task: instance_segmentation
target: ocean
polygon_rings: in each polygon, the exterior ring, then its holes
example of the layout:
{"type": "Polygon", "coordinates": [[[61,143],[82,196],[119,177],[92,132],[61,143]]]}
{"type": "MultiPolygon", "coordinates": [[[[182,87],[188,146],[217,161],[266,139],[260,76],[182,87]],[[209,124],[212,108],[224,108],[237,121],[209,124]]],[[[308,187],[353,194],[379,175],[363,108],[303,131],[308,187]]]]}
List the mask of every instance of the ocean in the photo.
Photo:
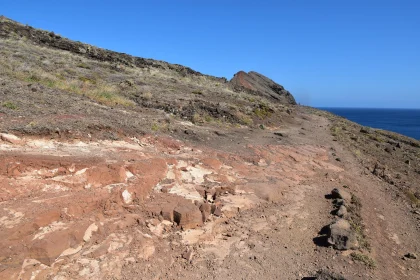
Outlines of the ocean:
{"type": "Polygon", "coordinates": [[[420,109],[378,109],[356,108],[318,108],[330,112],[348,119],[361,125],[395,132],[420,140],[420,109]]]}

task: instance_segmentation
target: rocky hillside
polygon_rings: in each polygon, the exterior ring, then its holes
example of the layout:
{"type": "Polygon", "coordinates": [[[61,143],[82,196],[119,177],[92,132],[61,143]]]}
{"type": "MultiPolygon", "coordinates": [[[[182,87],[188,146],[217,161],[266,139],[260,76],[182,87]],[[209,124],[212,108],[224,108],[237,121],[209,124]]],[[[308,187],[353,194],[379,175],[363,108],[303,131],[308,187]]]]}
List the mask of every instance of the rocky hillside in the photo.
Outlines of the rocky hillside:
{"type": "MultiPolygon", "coordinates": [[[[83,115],[83,120],[72,130],[83,131],[92,126],[106,127],[124,134],[153,129],[166,129],[168,116],[179,118],[196,123],[224,123],[236,125],[257,126],[280,121],[287,121],[287,107],[295,104],[293,96],[281,86],[253,71],[243,80],[243,84],[235,78],[230,82],[225,79],[202,74],[187,67],[156,60],[136,57],[99,48],[79,42],[72,41],[52,32],[45,31],[26,26],[1,16],[0,21],[1,70],[2,88],[8,95],[2,97],[0,111],[8,115],[24,117],[28,115],[83,115]],[[148,112],[154,114],[154,121],[148,120],[135,124],[126,125],[140,110],[147,119],[148,112]],[[110,118],[112,108],[122,109],[126,113],[110,118]],[[31,102],[25,97],[33,94],[31,102]],[[100,105],[91,107],[92,102],[100,105]],[[97,117],[92,121],[92,114],[97,117]],[[106,124],[100,120],[107,119],[106,124]],[[83,109],[87,105],[90,109],[83,109]]],[[[30,119],[23,125],[15,122],[13,126],[2,124],[0,128],[35,134],[52,134],[53,126],[57,127],[57,123],[45,118],[41,120],[37,117],[36,125],[26,126],[35,121],[30,119]]]]}

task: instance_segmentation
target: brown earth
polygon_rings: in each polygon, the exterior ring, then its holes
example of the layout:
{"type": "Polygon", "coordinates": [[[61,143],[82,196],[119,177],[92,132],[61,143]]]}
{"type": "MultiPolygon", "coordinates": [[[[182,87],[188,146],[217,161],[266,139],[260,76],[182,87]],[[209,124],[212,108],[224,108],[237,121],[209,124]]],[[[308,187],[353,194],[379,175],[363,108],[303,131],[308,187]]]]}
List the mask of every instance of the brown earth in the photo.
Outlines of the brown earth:
{"type": "Polygon", "coordinates": [[[134,58],[94,48],[92,52],[81,53],[70,49],[78,45],[42,31],[8,25],[8,37],[1,37],[0,121],[0,279],[256,279],[418,279],[420,274],[420,202],[420,142],[413,139],[385,131],[369,129],[319,110],[275,101],[260,91],[235,90],[213,77],[186,70],[175,71],[170,64],[148,60],[126,64],[134,58]],[[336,205],[344,204],[348,212],[342,215],[359,243],[353,249],[337,250],[337,245],[328,244],[328,225],[337,220],[336,205]],[[345,200],[331,199],[330,192],[337,187],[345,200]],[[24,30],[30,30],[35,39],[27,39],[24,30]],[[58,48],[65,41],[69,49],[58,48]],[[22,34],[20,39],[9,34],[22,34]]]}

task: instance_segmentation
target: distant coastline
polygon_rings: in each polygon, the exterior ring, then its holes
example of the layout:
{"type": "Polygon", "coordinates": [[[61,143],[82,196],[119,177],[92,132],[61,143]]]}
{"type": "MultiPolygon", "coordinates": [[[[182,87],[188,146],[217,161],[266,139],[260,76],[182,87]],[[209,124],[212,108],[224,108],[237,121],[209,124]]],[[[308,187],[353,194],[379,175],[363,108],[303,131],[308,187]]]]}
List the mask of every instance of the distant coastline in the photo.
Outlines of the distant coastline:
{"type": "Polygon", "coordinates": [[[392,131],[415,139],[420,140],[420,109],[407,109],[375,108],[352,108],[330,107],[318,107],[319,109],[327,111],[348,119],[362,125],[380,129],[392,131]]]}

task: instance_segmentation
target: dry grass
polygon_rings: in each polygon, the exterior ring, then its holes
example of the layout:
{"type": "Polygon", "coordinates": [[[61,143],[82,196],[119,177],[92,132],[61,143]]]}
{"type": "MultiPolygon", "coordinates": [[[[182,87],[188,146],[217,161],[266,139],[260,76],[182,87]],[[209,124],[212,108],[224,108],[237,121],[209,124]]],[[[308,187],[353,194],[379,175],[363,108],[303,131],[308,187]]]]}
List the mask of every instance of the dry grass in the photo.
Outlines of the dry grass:
{"type": "Polygon", "coordinates": [[[136,104],[142,107],[155,108],[185,118],[186,107],[200,106],[200,100],[211,105],[210,107],[235,103],[236,108],[227,107],[226,111],[237,118],[228,119],[221,115],[216,115],[201,108],[196,108],[198,115],[187,114],[187,119],[197,124],[209,123],[217,125],[228,122],[236,123],[249,126],[253,125],[253,119],[265,119],[271,116],[274,112],[266,99],[244,92],[235,92],[220,79],[208,76],[183,75],[167,68],[163,63],[160,68],[148,67],[133,67],[111,62],[96,61],[67,51],[34,45],[25,39],[8,39],[0,41],[0,51],[2,58],[0,62],[0,75],[5,75],[17,80],[33,84],[38,84],[53,89],[85,96],[101,104],[108,106],[120,106],[136,108],[136,104]]]}
{"type": "MultiPolygon", "coordinates": [[[[69,64],[66,68],[55,71],[50,71],[46,68],[50,65],[39,63],[38,53],[33,54],[33,50],[25,54],[21,50],[18,57],[13,56],[13,59],[5,59],[1,61],[1,69],[0,73],[19,80],[31,83],[35,83],[43,85],[47,87],[78,94],[86,96],[104,105],[111,106],[117,105],[130,106],[136,104],[119,93],[119,89],[114,85],[109,83],[102,79],[98,79],[99,75],[88,75],[81,73],[70,66],[71,57],[68,57],[69,61],[62,62],[69,64]]],[[[81,63],[76,66],[84,70],[91,69],[85,64],[81,63]]],[[[67,60],[65,56],[60,56],[59,58],[67,60]]]]}
{"type": "Polygon", "coordinates": [[[14,103],[10,101],[7,101],[2,103],[2,107],[3,107],[13,110],[17,110],[18,108],[18,106],[14,103]]]}
{"type": "Polygon", "coordinates": [[[354,261],[358,261],[362,263],[368,267],[372,269],[376,268],[376,264],[375,260],[374,260],[368,256],[364,254],[356,252],[352,252],[354,253],[351,253],[351,256],[354,261]]]}

